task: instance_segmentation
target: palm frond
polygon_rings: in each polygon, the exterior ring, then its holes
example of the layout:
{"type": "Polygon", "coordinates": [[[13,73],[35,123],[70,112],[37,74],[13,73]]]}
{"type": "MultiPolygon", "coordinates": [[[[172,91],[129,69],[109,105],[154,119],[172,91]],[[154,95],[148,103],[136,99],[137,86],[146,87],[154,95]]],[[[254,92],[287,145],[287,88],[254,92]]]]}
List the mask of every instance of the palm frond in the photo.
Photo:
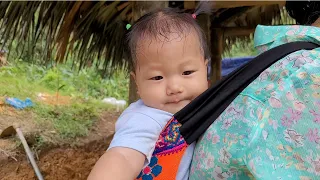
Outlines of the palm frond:
{"type": "Polygon", "coordinates": [[[119,1],[37,1],[32,1],[28,2],[22,1],[0,1],[0,22],[2,46],[8,47],[9,52],[13,50],[11,45],[14,41],[18,42],[18,48],[20,53],[27,52],[34,55],[34,49],[36,45],[45,41],[41,61],[44,65],[53,62],[63,63],[67,61],[69,56],[72,55],[73,64],[78,64],[79,68],[83,68],[90,64],[95,64],[99,68],[104,69],[106,73],[111,70],[107,67],[117,68],[126,63],[123,57],[123,41],[126,33],[125,22],[131,21],[129,15],[132,10],[131,2],[119,1]]]}

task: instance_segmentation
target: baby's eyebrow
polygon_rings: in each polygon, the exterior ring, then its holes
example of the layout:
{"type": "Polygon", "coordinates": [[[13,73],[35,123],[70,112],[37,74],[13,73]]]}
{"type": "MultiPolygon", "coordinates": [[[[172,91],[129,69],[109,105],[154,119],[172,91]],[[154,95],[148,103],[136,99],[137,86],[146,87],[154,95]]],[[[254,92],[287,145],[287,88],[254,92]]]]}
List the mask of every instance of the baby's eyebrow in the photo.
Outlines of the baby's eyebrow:
{"type": "Polygon", "coordinates": [[[181,63],[180,62],[180,66],[185,66],[190,64],[194,64],[193,63],[195,59],[193,58],[188,58],[187,60],[181,63]]]}
{"type": "Polygon", "coordinates": [[[149,65],[148,64],[147,69],[149,72],[150,70],[153,71],[151,70],[155,71],[159,69],[160,68],[162,67],[159,65],[149,65]]]}

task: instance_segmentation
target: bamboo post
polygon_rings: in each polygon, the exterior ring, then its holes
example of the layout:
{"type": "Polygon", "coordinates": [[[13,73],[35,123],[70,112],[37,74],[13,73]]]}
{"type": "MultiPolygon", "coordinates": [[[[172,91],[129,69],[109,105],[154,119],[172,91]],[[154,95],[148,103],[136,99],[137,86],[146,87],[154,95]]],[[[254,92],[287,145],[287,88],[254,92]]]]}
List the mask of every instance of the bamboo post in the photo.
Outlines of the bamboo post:
{"type": "MultiPolygon", "coordinates": [[[[204,14],[197,16],[197,20],[205,35],[206,41],[207,39],[207,44],[210,50],[211,42],[211,38],[210,40],[211,34],[210,36],[211,29],[210,31],[211,24],[210,15],[204,14]]],[[[207,64],[210,66],[211,66],[211,64],[207,64]]],[[[210,78],[211,80],[211,77],[210,78]]]]}
{"type": "Polygon", "coordinates": [[[222,69],[221,66],[223,47],[223,34],[221,29],[219,28],[211,28],[211,69],[211,84],[221,79],[221,73],[222,69]]]}

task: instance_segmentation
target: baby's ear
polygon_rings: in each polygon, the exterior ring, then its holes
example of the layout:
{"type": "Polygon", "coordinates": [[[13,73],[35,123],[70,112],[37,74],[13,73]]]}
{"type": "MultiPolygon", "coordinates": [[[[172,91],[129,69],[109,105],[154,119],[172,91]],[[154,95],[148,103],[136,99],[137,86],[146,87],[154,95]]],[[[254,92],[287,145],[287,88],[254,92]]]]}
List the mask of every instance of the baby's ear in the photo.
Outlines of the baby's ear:
{"type": "Polygon", "coordinates": [[[210,60],[208,59],[205,60],[205,65],[207,68],[207,78],[210,82],[211,70],[211,69],[210,65],[211,67],[210,60]]]}
{"type": "Polygon", "coordinates": [[[133,78],[136,82],[136,77],[135,72],[131,71],[130,74],[133,78]]]}
{"type": "Polygon", "coordinates": [[[137,87],[137,93],[139,96],[139,92],[138,88],[139,90],[138,85],[136,80],[136,76],[135,72],[131,71],[130,73],[130,77],[131,75],[134,80],[137,87]]]}
{"type": "Polygon", "coordinates": [[[205,66],[208,66],[209,60],[207,58],[205,61],[205,66]]]}

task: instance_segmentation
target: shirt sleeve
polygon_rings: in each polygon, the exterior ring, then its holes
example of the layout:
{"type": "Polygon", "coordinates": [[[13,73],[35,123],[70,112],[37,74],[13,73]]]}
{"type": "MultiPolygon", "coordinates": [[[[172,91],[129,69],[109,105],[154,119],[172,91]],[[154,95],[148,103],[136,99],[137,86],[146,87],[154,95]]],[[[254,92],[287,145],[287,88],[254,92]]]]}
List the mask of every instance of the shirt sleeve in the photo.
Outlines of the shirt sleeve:
{"type": "Polygon", "coordinates": [[[155,144],[161,132],[163,127],[165,126],[165,122],[158,122],[154,119],[147,115],[140,113],[128,113],[124,114],[120,117],[116,123],[115,130],[116,131],[112,141],[108,149],[115,147],[124,147],[133,149],[143,153],[146,157],[145,165],[149,163],[153,152],[155,147],[155,144]]]}

